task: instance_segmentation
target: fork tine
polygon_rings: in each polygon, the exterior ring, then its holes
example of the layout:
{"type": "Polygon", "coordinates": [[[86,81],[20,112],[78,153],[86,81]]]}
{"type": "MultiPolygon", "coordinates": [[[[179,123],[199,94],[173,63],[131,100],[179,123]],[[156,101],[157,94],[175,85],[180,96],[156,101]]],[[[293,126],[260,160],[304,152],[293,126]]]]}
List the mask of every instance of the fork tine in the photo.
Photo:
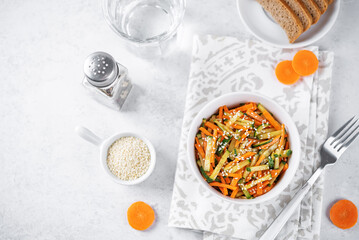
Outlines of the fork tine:
{"type": "Polygon", "coordinates": [[[338,151],[341,151],[343,148],[343,151],[345,151],[355,139],[359,136],[359,132],[357,132],[352,138],[346,141],[346,143],[344,143],[344,145],[340,147],[338,151]]]}
{"type": "Polygon", "coordinates": [[[338,134],[352,121],[356,116],[355,114],[354,116],[339,128],[336,132],[332,134],[332,137],[337,137],[338,134]]]}
{"type": "Polygon", "coordinates": [[[354,122],[351,121],[357,117],[355,116],[346,123],[337,131],[332,135],[334,138],[334,139],[331,143],[331,145],[336,144],[335,147],[338,145],[338,141],[340,141],[345,134],[355,125],[358,120],[357,118],[354,122]],[[348,128],[347,125],[350,124],[350,125],[348,128]]]}
{"type": "Polygon", "coordinates": [[[353,130],[348,129],[349,135],[348,133],[348,135],[344,137],[344,136],[340,139],[339,139],[337,144],[333,147],[336,148],[341,148],[347,140],[348,139],[350,138],[353,133],[355,133],[355,132],[359,127],[359,125],[355,127],[354,130],[353,130]],[[350,130],[350,133],[349,131],[350,130]]]}

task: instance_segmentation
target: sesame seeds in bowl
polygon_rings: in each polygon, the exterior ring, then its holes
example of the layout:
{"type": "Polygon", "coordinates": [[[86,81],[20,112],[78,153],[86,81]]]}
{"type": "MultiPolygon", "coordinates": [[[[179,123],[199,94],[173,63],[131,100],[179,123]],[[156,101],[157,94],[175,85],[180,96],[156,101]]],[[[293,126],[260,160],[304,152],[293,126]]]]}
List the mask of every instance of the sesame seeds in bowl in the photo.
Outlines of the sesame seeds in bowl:
{"type": "Polygon", "coordinates": [[[142,139],[131,136],[127,137],[122,137],[118,139],[109,147],[107,157],[107,163],[108,167],[112,173],[120,179],[126,181],[138,179],[142,176],[147,172],[150,165],[151,157],[149,149],[142,139]]]}
{"type": "Polygon", "coordinates": [[[101,155],[103,166],[107,174],[116,182],[125,185],[132,185],[137,184],[147,179],[154,169],[156,158],[154,147],[146,138],[133,133],[122,133],[113,136],[105,141],[101,149],[101,155]]]}

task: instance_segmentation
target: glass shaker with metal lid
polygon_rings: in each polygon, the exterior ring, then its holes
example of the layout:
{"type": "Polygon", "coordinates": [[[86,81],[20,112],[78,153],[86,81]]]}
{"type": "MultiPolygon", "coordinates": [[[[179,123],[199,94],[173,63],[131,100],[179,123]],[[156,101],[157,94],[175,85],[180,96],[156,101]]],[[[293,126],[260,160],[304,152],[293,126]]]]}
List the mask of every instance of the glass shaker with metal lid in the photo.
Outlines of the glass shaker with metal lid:
{"type": "Polygon", "coordinates": [[[84,65],[84,72],[85,76],[83,80],[83,85],[92,93],[93,97],[102,103],[112,108],[120,111],[132,87],[131,81],[128,77],[128,70],[122,65],[115,61],[113,57],[109,54],[104,52],[96,52],[89,55],[86,59],[84,65]]]}

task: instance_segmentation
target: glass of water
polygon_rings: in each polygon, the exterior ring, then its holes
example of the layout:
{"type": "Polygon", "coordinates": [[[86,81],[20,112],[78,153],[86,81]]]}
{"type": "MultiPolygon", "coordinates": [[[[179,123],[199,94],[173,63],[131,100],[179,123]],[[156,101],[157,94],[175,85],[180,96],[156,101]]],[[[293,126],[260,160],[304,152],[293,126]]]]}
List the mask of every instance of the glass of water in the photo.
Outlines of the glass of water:
{"type": "Polygon", "coordinates": [[[153,57],[163,55],[171,49],[177,40],[177,34],[182,22],[185,10],[185,0],[103,0],[103,10],[106,20],[111,28],[121,37],[125,39],[132,51],[143,57],[153,57]]]}

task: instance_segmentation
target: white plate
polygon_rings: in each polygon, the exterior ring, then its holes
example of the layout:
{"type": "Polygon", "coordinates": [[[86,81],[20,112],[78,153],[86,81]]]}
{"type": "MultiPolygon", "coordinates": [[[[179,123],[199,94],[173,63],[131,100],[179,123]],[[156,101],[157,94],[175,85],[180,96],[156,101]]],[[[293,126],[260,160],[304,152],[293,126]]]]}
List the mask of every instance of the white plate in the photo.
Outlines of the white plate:
{"type": "Polygon", "coordinates": [[[338,16],[340,5],[340,0],[335,0],[328,8],[326,12],[322,15],[317,23],[312,26],[305,32],[292,44],[290,44],[284,31],[264,10],[259,3],[254,0],[237,0],[237,6],[240,17],[243,23],[252,34],[259,39],[264,42],[277,47],[286,48],[297,48],[309,45],[317,41],[325,35],[333,26],[338,16]]]}

